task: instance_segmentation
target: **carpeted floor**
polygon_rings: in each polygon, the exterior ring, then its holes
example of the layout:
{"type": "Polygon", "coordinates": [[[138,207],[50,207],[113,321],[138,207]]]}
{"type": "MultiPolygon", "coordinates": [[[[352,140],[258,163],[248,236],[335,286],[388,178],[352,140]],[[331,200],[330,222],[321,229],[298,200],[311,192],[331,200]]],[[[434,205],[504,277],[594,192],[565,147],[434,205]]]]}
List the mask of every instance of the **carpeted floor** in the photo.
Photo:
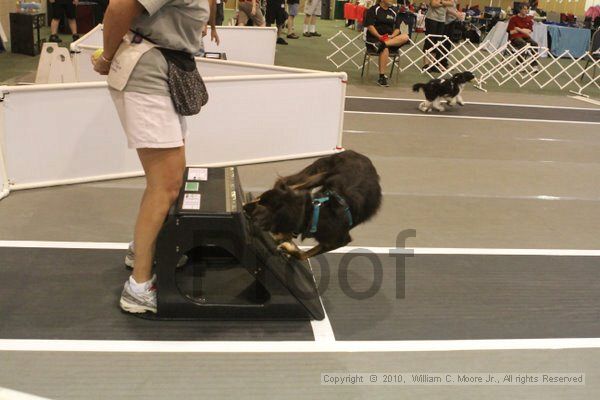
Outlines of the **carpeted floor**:
{"type": "MultiPolygon", "coordinates": [[[[317,29],[323,36],[319,38],[307,38],[300,35],[300,39],[288,39],[289,45],[278,45],[275,63],[279,65],[313,69],[327,71],[337,71],[335,65],[325,58],[336,49],[326,40],[342,29],[350,38],[359,33],[345,26],[345,20],[318,20],[317,29]]],[[[20,82],[30,82],[34,80],[39,57],[8,53],[1,53],[0,58],[0,84],[14,84],[20,82]]],[[[365,87],[374,86],[377,74],[375,65],[371,65],[370,71],[364,78],[360,78],[360,70],[348,64],[340,69],[348,73],[350,84],[359,87],[365,87]]],[[[399,74],[397,79],[392,80],[392,88],[407,88],[416,82],[428,80],[418,68],[414,67],[399,74]]],[[[500,87],[492,83],[488,84],[487,89],[494,92],[531,93],[530,85],[521,88],[515,83],[509,82],[500,87]]],[[[555,85],[549,85],[543,89],[536,88],[536,93],[548,95],[564,95],[567,90],[562,90],[555,85]]],[[[299,15],[295,21],[295,31],[301,34],[304,15],[299,15]]],[[[71,40],[70,35],[61,35],[63,46],[68,46],[71,40]]],[[[46,38],[49,34],[49,28],[45,26],[42,30],[42,36],[46,38]]],[[[227,9],[225,21],[229,20],[234,12],[227,9]]],[[[599,93],[589,92],[592,97],[600,97],[600,91],[596,91],[599,93]]],[[[554,72],[558,72],[558,66],[552,66],[554,72]]]]}

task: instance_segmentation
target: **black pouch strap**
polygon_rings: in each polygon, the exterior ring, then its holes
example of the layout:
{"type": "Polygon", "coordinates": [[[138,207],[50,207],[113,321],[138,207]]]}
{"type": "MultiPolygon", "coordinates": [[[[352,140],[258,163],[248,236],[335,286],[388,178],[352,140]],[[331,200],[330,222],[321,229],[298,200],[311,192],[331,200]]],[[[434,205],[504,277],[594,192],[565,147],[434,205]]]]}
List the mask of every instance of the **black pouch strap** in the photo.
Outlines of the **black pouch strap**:
{"type": "MultiPolygon", "coordinates": [[[[164,48],[157,45],[157,49],[162,53],[166,60],[171,62],[180,69],[187,72],[191,72],[195,70],[196,66],[194,57],[192,54],[185,51],[176,50],[164,48]]],[[[139,33],[134,30],[131,30],[134,34],[156,45],[157,43],[151,39],[139,33]]]]}
{"type": "Polygon", "coordinates": [[[196,64],[193,55],[184,51],[173,50],[160,47],[156,47],[162,53],[166,60],[172,63],[180,69],[186,72],[193,72],[196,68],[196,64]]]}

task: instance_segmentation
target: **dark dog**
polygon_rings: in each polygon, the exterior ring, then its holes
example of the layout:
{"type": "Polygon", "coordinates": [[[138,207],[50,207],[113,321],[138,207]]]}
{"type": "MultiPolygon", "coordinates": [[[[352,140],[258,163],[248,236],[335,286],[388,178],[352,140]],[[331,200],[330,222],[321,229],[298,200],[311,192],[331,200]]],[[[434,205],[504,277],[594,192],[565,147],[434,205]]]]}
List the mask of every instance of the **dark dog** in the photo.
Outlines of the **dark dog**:
{"type": "Polygon", "coordinates": [[[369,158],[356,152],[349,150],[319,159],[298,173],[290,176],[279,178],[272,189],[265,192],[256,200],[244,205],[244,209],[261,229],[271,232],[272,236],[280,243],[279,249],[301,260],[344,246],[352,241],[349,230],[373,217],[380,207],[382,195],[377,172],[369,158]],[[298,236],[302,239],[311,237],[318,241],[318,245],[306,252],[299,249],[291,239],[298,236]]]}
{"type": "Polygon", "coordinates": [[[446,100],[448,106],[453,106],[457,104],[464,105],[461,93],[466,83],[474,79],[474,75],[470,71],[457,73],[448,79],[433,79],[426,83],[418,83],[413,86],[413,91],[418,92],[421,88],[425,95],[426,101],[419,105],[419,109],[424,112],[428,112],[435,108],[438,111],[445,111],[444,107],[441,103],[442,100],[446,100]]]}

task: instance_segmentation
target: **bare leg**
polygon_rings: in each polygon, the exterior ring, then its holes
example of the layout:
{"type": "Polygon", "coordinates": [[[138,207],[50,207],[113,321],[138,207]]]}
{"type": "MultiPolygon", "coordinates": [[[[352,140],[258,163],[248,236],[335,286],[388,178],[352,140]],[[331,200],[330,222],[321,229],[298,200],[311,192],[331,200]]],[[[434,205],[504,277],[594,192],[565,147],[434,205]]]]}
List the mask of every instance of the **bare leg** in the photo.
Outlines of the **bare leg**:
{"type": "Polygon", "coordinates": [[[76,35],[77,33],[77,28],[76,19],[68,19],[68,23],[71,31],[73,35],[76,35]]]}
{"type": "Polygon", "coordinates": [[[386,67],[389,60],[389,50],[390,49],[386,48],[379,54],[379,73],[381,74],[385,74],[386,67]]]}
{"type": "Polygon", "coordinates": [[[132,275],[136,282],[141,283],[148,281],[152,276],[151,272],[156,239],[170,207],[177,197],[182,183],[182,179],[185,168],[185,147],[164,149],[138,149],[138,154],[146,175],[146,187],[138,215],[135,227],[134,239],[136,256],[132,275]]]}
{"type": "Polygon", "coordinates": [[[51,35],[56,35],[58,31],[59,22],[61,22],[57,19],[52,19],[51,22],[51,35]]]}
{"type": "Polygon", "coordinates": [[[405,34],[401,34],[397,36],[389,39],[385,42],[386,46],[399,47],[403,45],[409,41],[409,36],[405,34]]]}
{"type": "Polygon", "coordinates": [[[294,18],[293,16],[289,16],[287,22],[287,31],[288,35],[293,33],[294,31],[294,18]]]}

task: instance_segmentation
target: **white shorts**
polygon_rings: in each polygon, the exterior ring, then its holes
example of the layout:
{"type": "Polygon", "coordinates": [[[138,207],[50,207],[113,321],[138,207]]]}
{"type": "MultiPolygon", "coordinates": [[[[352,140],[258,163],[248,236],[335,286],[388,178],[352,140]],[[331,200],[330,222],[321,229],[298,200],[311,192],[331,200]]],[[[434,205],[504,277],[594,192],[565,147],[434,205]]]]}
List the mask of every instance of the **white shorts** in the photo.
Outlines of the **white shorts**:
{"type": "Polygon", "coordinates": [[[322,0],[311,0],[309,5],[308,1],[305,3],[304,12],[306,15],[315,16],[321,16],[322,2],[322,0]]]}
{"type": "Polygon", "coordinates": [[[110,88],[111,96],[116,107],[118,115],[126,135],[129,148],[171,148],[183,146],[188,133],[185,118],[181,116],[175,111],[171,98],[167,96],[119,91],[110,88]]]}

